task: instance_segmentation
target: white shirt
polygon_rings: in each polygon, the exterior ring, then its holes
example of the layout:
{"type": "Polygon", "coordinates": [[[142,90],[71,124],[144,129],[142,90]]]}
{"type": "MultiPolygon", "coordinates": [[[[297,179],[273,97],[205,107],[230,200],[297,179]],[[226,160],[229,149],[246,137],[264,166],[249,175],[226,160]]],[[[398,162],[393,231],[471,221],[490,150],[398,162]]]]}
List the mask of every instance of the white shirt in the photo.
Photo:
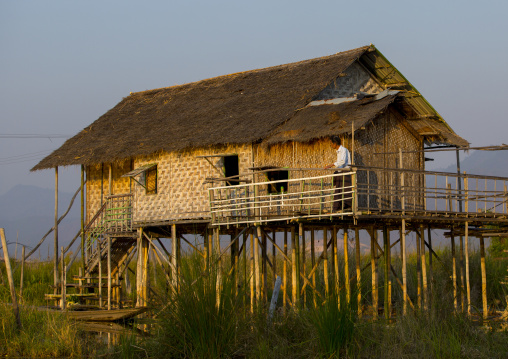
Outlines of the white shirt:
{"type": "Polygon", "coordinates": [[[351,163],[350,154],[348,150],[349,149],[347,149],[341,145],[337,151],[337,161],[333,165],[337,168],[350,168],[351,163]]]}

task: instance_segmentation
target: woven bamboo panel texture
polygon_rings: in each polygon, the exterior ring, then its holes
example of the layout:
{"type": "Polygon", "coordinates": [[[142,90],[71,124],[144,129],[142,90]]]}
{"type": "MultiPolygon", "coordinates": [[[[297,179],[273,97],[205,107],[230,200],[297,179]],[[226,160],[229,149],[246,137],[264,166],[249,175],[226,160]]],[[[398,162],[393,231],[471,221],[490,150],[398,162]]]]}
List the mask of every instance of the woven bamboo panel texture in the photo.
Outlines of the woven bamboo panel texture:
{"type": "Polygon", "coordinates": [[[316,100],[323,100],[346,97],[350,97],[359,92],[363,92],[371,94],[376,94],[384,90],[383,88],[376,83],[372,78],[360,65],[355,62],[346,70],[344,76],[338,77],[334,82],[329,85],[317,96],[316,100]]]}

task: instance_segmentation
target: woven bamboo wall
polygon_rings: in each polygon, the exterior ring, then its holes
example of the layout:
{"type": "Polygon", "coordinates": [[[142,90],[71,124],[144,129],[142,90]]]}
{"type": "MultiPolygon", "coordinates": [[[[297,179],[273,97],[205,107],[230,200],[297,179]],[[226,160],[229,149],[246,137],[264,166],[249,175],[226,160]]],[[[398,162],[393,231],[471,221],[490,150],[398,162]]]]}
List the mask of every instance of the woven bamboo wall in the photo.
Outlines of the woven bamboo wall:
{"type": "MultiPolygon", "coordinates": [[[[166,221],[164,220],[209,218],[209,200],[208,189],[211,185],[204,183],[206,178],[215,178],[223,176],[204,158],[197,158],[197,156],[220,154],[237,154],[239,161],[239,172],[244,173],[252,164],[251,146],[246,144],[241,146],[224,146],[208,149],[197,149],[167,154],[168,153],[135,159],[135,168],[148,163],[157,163],[158,169],[158,187],[157,194],[147,195],[144,188],[136,184],[134,188],[134,221],[139,222],[166,221]]],[[[222,157],[209,157],[210,161],[217,167],[221,167],[222,157]]]]}

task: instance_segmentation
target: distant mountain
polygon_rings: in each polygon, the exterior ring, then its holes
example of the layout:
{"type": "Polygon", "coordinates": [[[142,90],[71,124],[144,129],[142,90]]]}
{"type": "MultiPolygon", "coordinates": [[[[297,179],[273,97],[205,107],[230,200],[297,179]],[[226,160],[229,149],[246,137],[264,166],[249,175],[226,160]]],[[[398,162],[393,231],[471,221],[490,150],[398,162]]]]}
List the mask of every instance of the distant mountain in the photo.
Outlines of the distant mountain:
{"type": "MultiPolygon", "coordinates": [[[[54,224],[54,191],[50,189],[46,189],[34,186],[22,185],[17,185],[4,194],[0,196],[0,227],[4,228],[6,233],[7,241],[14,243],[16,239],[17,232],[19,231],[19,243],[31,247],[35,246],[44,235],[54,224]]],[[[67,245],[80,228],[80,196],[78,195],[75,200],[73,206],[59,227],[59,245],[63,246],[67,245]]],[[[59,208],[58,212],[60,217],[67,210],[73,194],[64,192],[59,192],[59,208]]],[[[53,234],[52,232],[41,247],[41,257],[46,258],[48,250],[48,243],[51,247],[50,252],[53,253],[53,234]]],[[[12,256],[14,255],[14,246],[9,246],[9,251],[12,256]]],[[[18,247],[18,258],[21,251],[18,247]]]]}
{"type": "MultiPolygon", "coordinates": [[[[465,171],[470,174],[484,175],[491,176],[508,177],[508,151],[478,151],[472,151],[471,155],[465,157],[461,152],[461,172],[465,171]]],[[[445,168],[435,170],[437,171],[448,172],[454,172],[458,171],[455,163],[445,168]]]]}

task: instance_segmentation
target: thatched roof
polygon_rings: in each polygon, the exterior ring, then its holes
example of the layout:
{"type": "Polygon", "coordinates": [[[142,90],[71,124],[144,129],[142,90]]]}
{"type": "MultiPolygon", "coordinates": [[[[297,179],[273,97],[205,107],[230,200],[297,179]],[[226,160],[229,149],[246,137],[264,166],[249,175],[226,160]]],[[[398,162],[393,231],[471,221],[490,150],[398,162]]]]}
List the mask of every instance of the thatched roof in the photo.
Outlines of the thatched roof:
{"type": "Polygon", "coordinates": [[[353,121],[356,129],[364,126],[387,108],[397,97],[397,95],[391,95],[378,100],[371,98],[366,98],[359,100],[337,104],[328,104],[317,106],[309,106],[299,111],[288,121],[274,131],[264,142],[265,145],[271,145],[287,141],[308,142],[316,139],[328,137],[332,134],[338,135],[346,133],[351,133],[353,121]]]}
{"type": "Polygon", "coordinates": [[[378,51],[372,46],[366,46],[333,55],[294,63],[222,76],[182,85],[134,93],[127,97],[89,126],[66,142],[32,169],[37,170],[69,165],[106,163],[164,151],[169,152],[195,147],[206,147],[216,145],[254,143],[268,138],[271,133],[294,116],[297,121],[305,121],[299,118],[305,111],[299,111],[315,98],[320,91],[342,74],[354,61],[367,54],[378,51]]]}

